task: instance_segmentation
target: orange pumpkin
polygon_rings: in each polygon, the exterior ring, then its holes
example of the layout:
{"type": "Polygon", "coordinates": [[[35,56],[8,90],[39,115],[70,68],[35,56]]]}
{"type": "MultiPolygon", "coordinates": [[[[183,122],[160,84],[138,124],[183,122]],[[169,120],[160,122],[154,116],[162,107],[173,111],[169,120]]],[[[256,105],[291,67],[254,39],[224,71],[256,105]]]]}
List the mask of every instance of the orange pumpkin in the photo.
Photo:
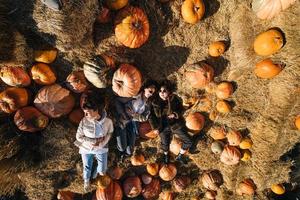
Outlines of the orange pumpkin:
{"type": "Polygon", "coordinates": [[[168,164],[163,165],[159,171],[159,175],[162,180],[166,181],[170,181],[174,179],[177,173],[177,170],[175,165],[170,163],[168,164]]]}
{"type": "Polygon", "coordinates": [[[182,16],[184,20],[188,23],[192,24],[196,24],[203,16],[205,11],[205,6],[202,0],[185,0],[182,5],[181,10],[182,16]]]}
{"type": "Polygon", "coordinates": [[[212,107],[212,103],[211,99],[208,98],[208,97],[204,97],[200,99],[199,98],[197,106],[197,110],[205,112],[209,112],[210,111],[212,107]]]}
{"type": "Polygon", "coordinates": [[[198,89],[202,89],[206,86],[212,81],[214,76],[214,72],[213,68],[209,65],[205,63],[201,62],[200,64],[196,64],[189,66],[186,72],[185,73],[185,77],[189,84],[194,88],[198,89]]]}
{"type": "Polygon", "coordinates": [[[40,62],[48,64],[53,62],[56,59],[58,51],[55,49],[51,49],[49,50],[39,50],[34,52],[34,58],[36,62],[40,62]]]}
{"type": "Polygon", "coordinates": [[[96,192],[96,196],[97,200],[122,200],[123,196],[122,190],[120,186],[117,182],[112,181],[106,188],[97,188],[96,192]]]}
{"type": "Polygon", "coordinates": [[[115,26],[115,33],[117,40],[125,46],[131,48],[137,48],[143,45],[148,39],[150,32],[150,27],[148,19],[146,15],[143,10],[137,7],[128,6],[120,11],[116,17],[115,26]]]}
{"type": "Polygon", "coordinates": [[[239,185],[236,191],[237,191],[237,194],[242,195],[244,194],[249,195],[253,195],[255,193],[256,187],[253,181],[254,180],[248,179],[246,179],[242,181],[239,185]]]}
{"type": "Polygon", "coordinates": [[[242,137],[241,133],[238,131],[236,131],[232,130],[228,132],[226,136],[228,140],[229,145],[234,146],[238,146],[241,142],[243,138],[242,137]]]}
{"type": "Polygon", "coordinates": [[[84,75],[84,72],[82,71],[75,71],[68,75],[68,76],[66,80],[66,86],[72,91],[76,93],[81,93],[85,91],[88,87],[88,83],[84,75]]]}
{"type": "Polygon", "coordinates": [[[146,174],[142,174],[141,177],[142,183],[146,185],[151,183],[152,179],[153,179],[151,175],[144,173],[146,174]]]}
{"type": "Polygon", "coordinates": [[[101,24],[107,23],[111,21],[111,13],[109,9],[105,7],[101,7],[103,8],[101,9],[99,14],[96,20],[97,20],[98,23],[103,23],[101,24]]]}
{"type": "Polygon", "coordinates": [[[44,86],[43,88],[39,90],[35,98],[34,103],[37,108],[43,113],[52,118],[57,118],[67,114],[72,111],[73,108],[75,104],[75,100],[70,91],[61,87],[61,86],[57,84],[55,84],[48,86],[44,86]]]}
{"type": "Polygon", "coordinates": [[[75,196],[75,193],[74,193],[70,191],[59,191],[57,195],[57,199],[60,200],[73,200],[75,196]]]}
{"type": "Polygon", "coordinates": [[[19,129],[23,131],[31,132],[35,132],[39,131],[43,129],[47,126],[49,121],[48,117],[44,115],[35,108],[31,106],[27,107],[24,107],[18,110],[15,115],[14,118],[14,122],[19,129]]]}
{"type": "Polygon", "coordinates": [[[217,195],[217,193],[215,191],[209,190],[205,193],[205,196],[206,198],[211,200],[215,200],[215,199],[217,195]]]}
{"type": "Polygon", "coordinates": [[[153,179],[150,183],[146,185],[142,191],[142,194],[145,200],[157,199],[157,198],[159,195],[161,191],[160,181],[157,179],[153,179]]]}
{"type": "Polygon", "coordinates": [[[108,171],[108,173],[113,180],[118,180],[122,177],[123,173],[123,169],[117,166],[113,168],[108,171]]]}
{"type": "Polygon", "coordinates": [[[37,84],[44,85],[50,85],[56,82],[56,76],[54,72],[49,65],[42,63],[37,63],[33,65],[31,69],[30,74],[32,78],[37,84]]]}
{"type": "Polygon", "coordinates": [[[209,45],[209,47],[208,52],[210,56],[214,57],[218,57],[224,53],[226,48],[225,44],[223,43],[225,42],[219,41],[215,42],[214,42],[209,45]]]}
{"type": "Polygon", "coordinates": [[[76,108],[78,109],[74,109],[73,112],[72,110],[68,116],[69,121],[74,124],[77,125],[79,125],[80,122],[84,116],[84,113],[81,108],[76,108]]]}
{"type": "Polygon", "coordinates": [[[219,187],[223,184],[223,180],[222,176],[219,171],[215,170],[211,170],[213,171],[204,172],[201,178],[203,185],[206,189],[212,190],[214,191],[218,190],[219,187]]]}
{"type": "Polygon", "coordinates": [[[182,141],[176,137],[173,137],[172,141],[171,142],[169,148],[170,146],[170,152],[174,154],[174,155],[178,155],[182,146],[182,141]]]}
{"type": "Polygon", "coordinates": [[[239,150],[235,147],[227,145],[224,149],[222,153],[221,154],[220,158],[221,162],[227,165],[233,165],[238,164],[241,158],[241,154],[239,150]]]}
{"type": "Polygon", "coordinates": [[[148,123],[150,122],[140,122],[139,125],[139,134],[141,138],[146,139],[152,139],[157,137],[158,135],[157,133],[153,131],[150,124],[148,123]]]}
{"type": "Polygon", "coordinates": [[[205,120],[204,116],[200,113],[198,112],[194,112],[196,113],[191,113],[187,116],[185,120],[186,122],[186,126],[192,133],[196,134],[200,133],[200,132],[204,126],[205,120]]]}
{"type": "Polygon", "coordinates": [[[210,111],[209,115],[209,119],[212,121],[215,121],[218,117],[218,112],[215,110],[211,110],[213,111],[210,111]]]}
{"type": "Polygon", "coordinates": [[[104,189],[109,186],[112,181],[112,179],[107,175],[102,175],[104,176],[100,175],[102,176],[97,176],[96,181],[95,179],[97,187],[99,187],[103,189],[104,189]]]}
{"type": "Polygon", "coordinates": [[[219,113],[224,114],[226,114],[230,112],[231,111],[231,107],[229,103],[223,100],[219,100],[221,101],[218,101],[216,105],[216,109],[219,113]]]}
{"type": "Polygon", "coordinates": [[[294,123],[297,129],[300,130],[300,115],[298,116],[297,116],[294,123]]]}
{"type": "Polygon", "coordinates": [[[111,9],[116,10],[118,10],[124,7],[128,4],[128,0],[107,0],[105,1],[107,6],[111,9]]]}
{"type": "Polygon", "coordinates": [[[252,155],[251,151],[250,151],[247,149],[241,151],[242,155],[241,160],[245,162],[249,161],[250,160],[252,155]]]}
{"type": "Polygon", "coordinates": [[[2,66],[0,70],[0,77],[3,82],[10,86],[21,87],[25,87],[31,84],[31,80],[29,76],[25,70],[21,67],[14,67],[2,66]]]}
{"type": "Polygon", "coordinates": [[[7,113],[11,113],[16,111],[18,109],[27,105],[29,101],[29,93],[26,89],[22,88],[15,88],[11,87],[13,88],[9,88],[0,93],[0,108],[3,112],[7,113]]]}
{"type": "Polygon", "coordinates": [[[159,165],[156,163],[149,163],[151,164],[147,164],[146,168],[148,173],[153,176],[157,175],[159,170],[159,165]]]}
{"type": "Polygon", "coordinates": [[[281,184],[273,184],[271,187],[272,192],[273,192],[278,195],[281,195],[285,193],[285,187],[281,184]]]}
{"type": "Polygon", "coordinates": [[[269,56],[275,53],[280,49],[282,48],[283,44],[283,37],[282,33],[277,30],[273,29],[271,29],[267,31],[260,34],[255,38],[254,45],[254,50],[257,55],[265,56],[269,56]]]}
{"type": "Polygon", "coordinates": [[[138,166],[143,165],[145,161],[145,157],[141,154],[139,154],[131,156],[131,164],[134,166],[138,166]]]}
{"type": "Polygon", "coordinates": [[[166,192],[162,192],[160,196],[160,199],[163,200],[174,200],[175,196],[175,194],[171,191],[164,191],[166,192]]]}
{"type": "Polygon", "coordinates": [[[178,177],[173,180],[173,185],[175,189],[177,192],[181,192],[188,187],[191,182],[191,181],[190,177],[186,176],[180,176],[182,177],[178,177]]]}
{"type": "Polygon", "coordinates": [[[219,126],[215,126],[211,128],[209,132],[209,135],[215,140],[221,140],[226,138],[226,134],[227,134],[224,127],[219,126]]]}
{"type": "Polygon", "coordinates": [[[249,138],[246,138],[242,139],[241,143],[239,145],[240,149],[250,149],[252,147],[253,143],[251,139],[249,138]]]}
{"type": "Polygon", "coordinates": [[[142,185],[140,180],[138,176],[133,176],[135,177],[130,177],[125,180],[123,184],[123,190],[126,196],[130,198],[133,198],[138,196],[142,191],[142,185]]]}
{"type": "Polygon", "coordinates": [[[282,69],[281,65],[275,64],[270,59],[266,59],[257,63],[254,70],[255,75],[261,78],[267,79],[272,78],[279,74],[282,70],[282,69]]]}
{"type": "Polygon", "coordinates": [[[141,87],[142,81],[142,76],[138,69],[137,69],[133,66],[129,64],[121,64],[119,69],[114,73],[113,78],[112,88],[115,93],[122,97],[131,97],[137,95],[141,87]]]}
{"type": "Polygon", "coordinates": [[[219,84],[217,85],[219,86],[217,86],[215,91],[216,95],[219,99],[226,99],[230,97],[232,95],[233,91],[233,87],[231,83],[227,82],[223,82],[219,84]]]}

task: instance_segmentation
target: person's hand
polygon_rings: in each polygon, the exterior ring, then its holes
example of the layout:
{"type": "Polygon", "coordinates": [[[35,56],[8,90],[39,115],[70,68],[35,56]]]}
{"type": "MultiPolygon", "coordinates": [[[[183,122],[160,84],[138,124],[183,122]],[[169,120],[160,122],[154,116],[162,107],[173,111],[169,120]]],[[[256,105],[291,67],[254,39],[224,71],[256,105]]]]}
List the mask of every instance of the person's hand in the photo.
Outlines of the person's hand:
{"type": "Polygon", "coordinates": [[[154,131],[153,129],[153,133],[157,135],[159,135],[159,130],[155,129],[154,131]]]}
{"type": "Polygon", "coordinates": [[[167,119],[172,119],[176,117],[175,114],[171,113],[173,114],[171,114],[167,116],[169,118],[167,119]]]}
{"type": "Polygon", "coordinates": [[[100,143],[104,141],[105,137],[99,137],[101,138],[96,138],[96,143],[93,144],[93,146],[99,146],[100,143]]]}
{"type": "Polygon", "coordinates": [[[131,115],[135,114],[134,113],[134,111],[129,107],[127,107],[126,110],[127,113],[131,115]]]}

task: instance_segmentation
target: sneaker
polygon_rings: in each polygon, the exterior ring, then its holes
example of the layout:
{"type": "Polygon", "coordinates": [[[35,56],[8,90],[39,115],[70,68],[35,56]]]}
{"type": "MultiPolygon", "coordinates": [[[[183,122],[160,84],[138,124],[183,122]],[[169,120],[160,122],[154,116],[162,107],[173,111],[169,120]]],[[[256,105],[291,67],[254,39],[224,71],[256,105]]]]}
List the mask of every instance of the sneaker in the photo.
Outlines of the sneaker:
{"type": "Polygon", "coordinates": [[[84,184],[84,192],[88,192],[90,189],[90,182],[89,181],[85,181],[84,184]]]}
{"type": "Polygon", "coordinates": [[[49,8],[55,11],[58,11],[62,9],[62,4],[60,0],[41,0],[41,2],[47,6],[49,8]]]}
{"type": "Polygon", "coordinates": [[[176,158],[175,160],[180,162],[182,164],[187,164],[187,160],[185,159],[183,154],[179,153],[176,158]]]}

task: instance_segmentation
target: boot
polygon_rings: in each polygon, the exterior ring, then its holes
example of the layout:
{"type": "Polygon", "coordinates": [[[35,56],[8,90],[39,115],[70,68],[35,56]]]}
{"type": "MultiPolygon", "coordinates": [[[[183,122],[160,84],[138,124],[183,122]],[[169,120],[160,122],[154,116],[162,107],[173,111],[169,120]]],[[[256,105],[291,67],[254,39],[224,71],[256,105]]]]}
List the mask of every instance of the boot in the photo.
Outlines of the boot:
{"type": "Polygon", "coordinates": [[[182,164],[187,164],[187,160],[185,159],[183,154],[179,153],[176,158],[175,160],[181,163],[182,164]]]}

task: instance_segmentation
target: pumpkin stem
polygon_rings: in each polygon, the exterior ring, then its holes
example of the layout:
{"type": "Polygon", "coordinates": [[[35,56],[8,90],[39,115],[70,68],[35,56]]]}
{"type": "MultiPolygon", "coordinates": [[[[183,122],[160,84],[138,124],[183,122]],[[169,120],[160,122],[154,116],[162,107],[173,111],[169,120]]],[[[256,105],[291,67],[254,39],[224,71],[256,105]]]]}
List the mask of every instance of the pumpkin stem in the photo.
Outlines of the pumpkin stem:
{"type": "Polygon", "coordinates": [[[137,22],[133,22],[132,24],[135,29],[139,30],[143,27],[142,26],[140,21],[135,21],[137,22]]]}
{"type": "Polygon", "coordinates": [[[197,11],[201,8],[196,6],[195,5],[194,9],[195,12],[199,12],[197,11]]]}

